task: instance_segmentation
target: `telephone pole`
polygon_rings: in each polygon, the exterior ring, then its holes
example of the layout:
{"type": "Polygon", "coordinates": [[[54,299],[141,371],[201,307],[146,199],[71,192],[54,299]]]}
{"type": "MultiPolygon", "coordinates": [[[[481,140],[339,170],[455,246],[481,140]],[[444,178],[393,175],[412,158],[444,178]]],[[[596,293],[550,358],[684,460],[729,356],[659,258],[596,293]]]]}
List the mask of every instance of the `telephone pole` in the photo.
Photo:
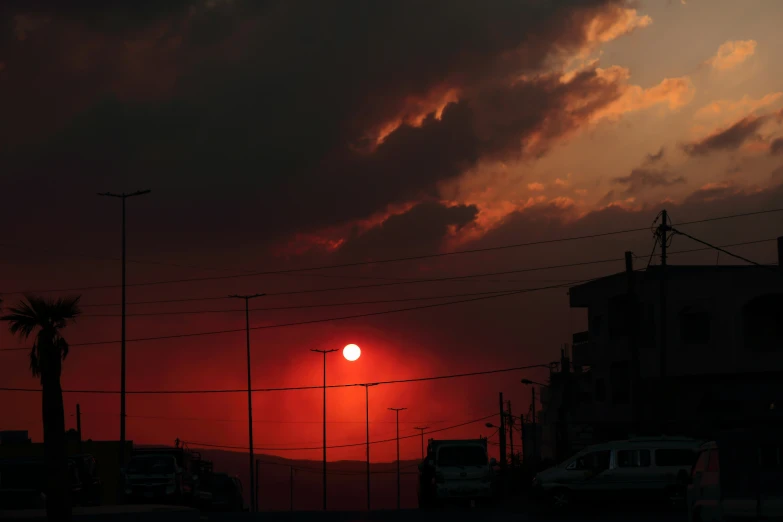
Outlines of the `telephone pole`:
{"type": "Polygon", "coordinates": [[[366,484],[367,506],[367,511],[370,511],[371,500],[370,477],[371,476],[370,469],[370,443],[369,420],[369,393],[368,391],[370,386],[376,386],[378,383],[368,383],[363,385],[365,388],[366,420],[366,484]]]}
{"type": "MultiPolygon", "coordinates": [[[[660,347],[659,360],[661,387],[665,386],[665,381],[667,373],[667,295],[668,291],[667,284],[667,246],[668,237],[667,233],[671,230],[667,211],[665,209],[661,211],[662,218],[661,223],[658,228],[659,239],[661,246],[661,268],[660,291],[660,347]]],[[[662,428],[666,426],[666,416],[667,408],[661,403],[658,408],[658,418],[663,424],[662,428]]],[[[665,429],[661,429],[662,434],[665,429]]]]}
{"type": "Polygon", "coordinates": [[[396,415],[396,434],[397,456],[397,509],[400,510],[401,509],[400,490],[401,490],[400,483],[400,466],[399,425],[399,412],[408,409],[406,408],[388,408],[390,411],[394,411],[396,415]]]}
{"type": "Polygon", "coordinates": [[[424,432],[430,427],[414,427],[415,430],[420,430],[421,434],[421,455],[422,461],[424,458],[424,432]]]}
{"type": "Polygon", "coordinates": [[[106,192],[107,193],[98,193],[99,196],[108,197],[112,197],[121,199],[122,218],[121,249],[121,277],[122,281],[121,286],[121,372],[120,395],[121,399],[120,410],[120,446],[119,451],[120,457],[119,462],[121,467],[124,467],[126,432],[126,198],[149,194],[152,190],[146,189],[127,194],[123,193],[118,194],[106,192]]]}
{"type": "Polygon", "coordinates": [[[231,298],[242,299],[245,301],[246,331],[246,348],[247,370],[248,417],[249,456],[250,486],[250,492],[251,498],[249,503],[251,511],[257,511],[257,506],[256,483],[254,476],[254,455],[253,432],[252,401],[251,357],[250,350],[249,302],[250,300],[264,295],[265,294],[239,295],[234,294],[229,296],[231,298]]]}
{"type": "Polygon", "coordinates": [[[511,404],[510,399],[507,403],[507,413],[509,438],[510,452],[511,456],[510,465],[513,470],[514,467],[514,453],[513,432],[513,428],[514,418],[512,414],[511,408],[511,404]]]}
{"type": "Polygon", "coordinates": [[[312,352],[323,353],[323,480],[323,510],[327,511],[327,429],[327,421],[326,410],[327,406],[326,399],[326,354],[338,351],[335,349],[325,350],[311,349],[312,352]]]}

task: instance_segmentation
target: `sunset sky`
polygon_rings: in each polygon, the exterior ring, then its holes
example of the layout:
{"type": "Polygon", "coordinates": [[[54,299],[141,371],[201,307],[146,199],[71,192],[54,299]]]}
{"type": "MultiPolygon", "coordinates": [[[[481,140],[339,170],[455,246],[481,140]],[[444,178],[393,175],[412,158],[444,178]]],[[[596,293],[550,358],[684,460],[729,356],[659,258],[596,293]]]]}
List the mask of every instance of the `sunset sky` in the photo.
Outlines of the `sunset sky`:
{"type": "MultiPolygon", "coordinates": [[[[637,267],[646,267],[654,241],[650,231],[483,252],[305,272],[226,278],[220,276],[427,255],[648,227],[666,207],[674,223],[783,207],[783,75],[775,49],[783,49],[783,3],[776,0],[544,0],[326,2],[213,0],[136,3],[100,8],[85,0],[61,10],[56,2],[2,2],[0,22],[0,295],[8,307],[29,290],[49,296],[81,294],[85,315],[64,334],[74,344],[120,339],[120,201],[95,194],[152,189],[152,194],[128,200],[128,284],[209,277],[213,279],[128,287],[128,302],[181,300],[167,303],[128,304],[127,339],[243,329],[242,303],[224,296],[262,292],[251,313],[251,327],[278,325],[467,299],[449,296],[560,285],[622,271],[625,250],[638,254],[637,267]],[[401,283],[400,279],[429,279],[499,272],[506,273],[438,282],[401,283]],[[379,300],[395,302],[279,310],[288,307],[379,300]],[[588,262],[606,262],[523,272],[528,269],[588,262]]],[[[251,335],[254,387],[321,385],[322,357],[309,351],[356,343],[364,350],[358,362],[328,355],[329,383],[371,382],[549,363],[585,324],[584,310],[569,310],[566,287],[473,302],[348,320],[254,330],[251,335]]],[[[402,435],[414,435],[413,426],[444,427],[496,413],[501,390],[518,414],[527,411],[531,394],[519,379],[547,380],[546,370],[370,388],[371,439],[394,436],[393,407],[408,407],[400,416],[402,435]]],[[[246,387],[244,332],[128,343],[128,390],[231,389],[246,387]]],[[[247,446],[245,394],[128,396],[128,438],[141,443],[169,443],[178,438],[219,445],[247,446]]],[[[262,448],[317,446],[321,443],[321,391],[255,393],[255,445],[262,448]]],[[[689,225],[688,233],[719,245],[758,241],[730,249],[759,262],[774,263],[782,213],[689,225]]],[[[65,389],[119,390],[119,343],[74,346],[63,369],[65,389]]],[[[329,391],[330,444],[364,442],[364,389],[350,388],[329,391]]],[[[118,395],[65,394],[67,414],[81,404],[85,437],[105,440],[119,437],[118,395]]],[[[39,394],[0,391],[0,429],[28,429],[36,440],[42,437],[39,394]]],[[[36,388],[25,350],[0,352],[0,386],[36,388]]],[[[713,251],[673,255],[671,263],[733,263],[713,251]]],[[[481,422],[436,437],[491,435],[481,422]]],[[[364,458],[364,448],[330,450],[330,459],[364,458]]],[[[394,443],[375,446],[372,460],[393,460],[394,443]]],[[[25,347],[2,327],[0,349],[25,347]]],[[[419,456],[418,437],[403,442],[404,458],[419,456]]],[[[685,237],[675,237],[672,252],[701,247],[685,237]]],[[[318,460],[320,451],[264,451],[318,460]]]]}

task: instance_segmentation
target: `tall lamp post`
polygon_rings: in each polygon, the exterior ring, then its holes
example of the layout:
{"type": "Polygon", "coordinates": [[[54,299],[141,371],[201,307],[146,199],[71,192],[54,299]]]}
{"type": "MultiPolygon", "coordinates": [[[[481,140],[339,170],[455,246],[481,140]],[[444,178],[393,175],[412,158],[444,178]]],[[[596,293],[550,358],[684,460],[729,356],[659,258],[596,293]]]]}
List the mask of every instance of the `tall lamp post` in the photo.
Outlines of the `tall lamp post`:
{"type": "Polygon", "coordinates": [[[376,383],[369,383],[361,385],[365,387],[366,417],[366,483],[367,505],[367,511],[369,512],[371,508],[370,470],[370,443],[369,420],[369,392],[368,394],[369,387],[378,385],[376,383]]]}
{"type": "Polygon", "coordinates": [[[251,512],[257,510],[256,482],[254,476],[254,455],[253,432],[252,399],[251,365],[250,344],[249,307],[249,300],[265,295],[263,294],[254,294],[252,295],[229,295],[230,298],[242,299],[245,301],[246,323],[246,348],[247,370],[248,419],[249,454],[250,472],[250,501],[249,503],[251,512]]]}
{"type": "Polygon", "coordinates": [[[421,436],[421,455],[422,461],[424,458],[424,432],[430,427],[415,427],[412,429],[419,430],[420,430],[421,436]]]}
{"type": "Polygon", "coordinates": [[[326,394],[326,355],[329,353],[336,352],[336,349],[325,350],[311,349],[311,351],[323,354],[323,476],[322,480],[323,484],[323,510],[326,511],[327,507],[327,439],[326,394]]]}
{"type": "Polygon", "coordinates": [[[399,424],[399,412],[408,409],[406,408],[387,408],[391,411],[394,411],[396,415],[396,434],[397,456],[397,507],[398,511],[401,507],[400,494],[401,487],[400,486],[400,465],[399,424]]]}
{"type": "Polygon", "coordinates": [[[538,444],[537,443],[538,435],[536,423],[536,395],[535,388],[531,385],[537,385],[540,387],[548,387],[548,385],[528,379],[521,379],[521,384],[530,385],[532,393],[531,400],[531,414],[532,426],[533,456],[534,460],[537,460],[538,452],[538,444]]]}
{"type": "Polygon", "coordinates": [[[122,219],[121,248],[122,255],[121,266],[121,276],[122,280],[121,291],[121,389],[120,394],[121,398],[120,411],[120,446],[119,450],[120,458],[120,467],[124,467],[126,432],[126,198],[149,194],[152,190],[146,189],[127,194],[123,193],[118,194],[109,192],[103,193],[98,193],[98,196],[119,198],[122,202],[122,219]]]}

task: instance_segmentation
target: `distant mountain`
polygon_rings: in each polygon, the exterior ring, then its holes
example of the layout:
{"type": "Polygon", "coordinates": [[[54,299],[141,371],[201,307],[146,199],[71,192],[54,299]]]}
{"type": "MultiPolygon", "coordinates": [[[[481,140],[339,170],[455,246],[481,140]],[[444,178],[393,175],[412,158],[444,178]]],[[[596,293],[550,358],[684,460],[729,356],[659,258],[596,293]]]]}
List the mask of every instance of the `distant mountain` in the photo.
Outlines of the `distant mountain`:
{"type": "MultiPolygon", "coordinates": [[[[290,460],[275,456],[255,455],[261,463],[259,469],[259,505],[261,510],[290,510],[291,468],[294,468],[293,485],[293,510],[322,510],[322,461],[304,460],[290,460]]],[[[329,510],[366,510],[366,463],[361,461],[337,461],[327,463],[327,506],[329,510]]],[[[395,509],[397,500],[396,463],[371,463],[371,509],[395,509]]],[[[249,462],[247,453],[219,450],[191,448],[200,453],[204,459],[212,461],[215,471],[239,477],[243,485],[245,502],[249,503],[249,462]]],[[[418,461],[400,461],[401,508],[414,508],[418,505],[416,491],[418,476],[418,461]]]]}

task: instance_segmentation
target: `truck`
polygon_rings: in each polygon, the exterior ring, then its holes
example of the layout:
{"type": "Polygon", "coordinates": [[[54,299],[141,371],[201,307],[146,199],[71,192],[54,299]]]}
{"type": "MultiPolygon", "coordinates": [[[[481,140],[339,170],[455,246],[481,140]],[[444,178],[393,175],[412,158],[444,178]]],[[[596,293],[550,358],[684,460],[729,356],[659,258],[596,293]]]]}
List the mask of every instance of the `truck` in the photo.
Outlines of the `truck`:
{"type": "Polygon", "coordinates": [[[687,480],[687,502],[689,521],[759,520],[783,520],[783,427],[770,424],[762,428],[749,428],[724,432],[701,446],[698,457],[687,480]]]}
{"type": "Polygon", "coordinates": [[[130,460],[123,473],[125,497],[131,503],[145,502],[149,503],[184,504],[189,505],[194,504],[200,482],[204,475],[212,471],[211,462],[202,460],[200,454],[181,447],[167,447],[141,447],[133,449],[130,460]]]}
{"type": "Polygon", "coordinates": [[[479,503],[489,504],[493,499],[494,468],[497,463],[495,459],[488,457],[487,441],[484,437],[478,439],[428,440],[426,457],[419,465],[419,478],[418,497],[419,507],[423,509],[433,508],[452,503],[467,504],[472,507],[479,503]]]}

